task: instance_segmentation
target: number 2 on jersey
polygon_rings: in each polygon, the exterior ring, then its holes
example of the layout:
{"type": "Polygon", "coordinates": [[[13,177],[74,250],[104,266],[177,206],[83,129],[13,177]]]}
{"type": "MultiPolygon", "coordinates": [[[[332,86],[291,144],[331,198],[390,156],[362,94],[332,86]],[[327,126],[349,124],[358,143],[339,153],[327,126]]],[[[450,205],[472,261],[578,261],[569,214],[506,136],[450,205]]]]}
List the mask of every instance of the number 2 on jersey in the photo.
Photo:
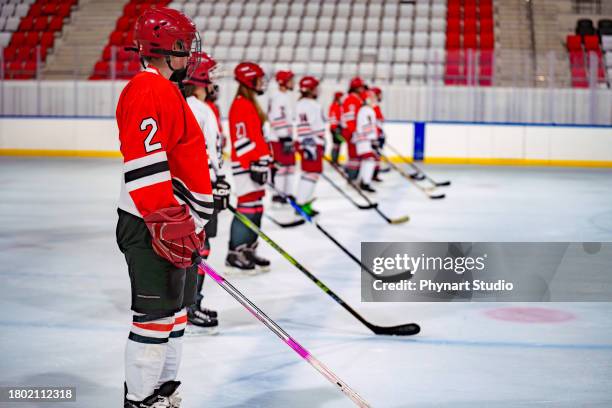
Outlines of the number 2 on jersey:
{"type": "Polygon", "coordinates": [[[141,131],[145,131],[150,127],[149,133],[144,142],[145,149],[147,153],[163,148],[160,142],[155,143],[151,143],[158,129],[158,126],[156,122],[153,118],[146,118],[141,122],[140,129],[141,131]]]}

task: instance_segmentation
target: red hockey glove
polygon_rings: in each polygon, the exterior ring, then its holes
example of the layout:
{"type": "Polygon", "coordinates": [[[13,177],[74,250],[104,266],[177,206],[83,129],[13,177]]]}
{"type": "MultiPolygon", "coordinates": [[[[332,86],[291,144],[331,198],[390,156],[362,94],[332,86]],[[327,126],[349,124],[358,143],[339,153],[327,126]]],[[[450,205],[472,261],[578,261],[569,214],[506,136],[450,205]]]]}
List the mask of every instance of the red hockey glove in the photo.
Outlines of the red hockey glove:
{"type": "Polygon", "coordinates": [[[192,256],[194,252],[198,253],[203,245],[204,237],[204,232],[197,234],[195,231],[195,223],[186,205],[178,207],[172,207],[159,210],[144,217],[144,220],[152,236],[152,245],[155,252],[160,256],[166,259],[178,268],[186,268],[192,265],[192,256]]]}

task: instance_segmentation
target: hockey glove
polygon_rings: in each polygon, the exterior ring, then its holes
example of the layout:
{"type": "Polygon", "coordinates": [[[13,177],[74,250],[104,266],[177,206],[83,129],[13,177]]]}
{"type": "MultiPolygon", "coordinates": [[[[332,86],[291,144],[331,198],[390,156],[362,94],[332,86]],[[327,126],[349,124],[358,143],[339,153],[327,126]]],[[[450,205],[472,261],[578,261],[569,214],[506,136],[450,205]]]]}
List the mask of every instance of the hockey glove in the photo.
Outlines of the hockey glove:
{"type": "Polygon", "coordinates": [[[225,180],[225,176],[219,175],[216,180],[213,184],[213,192],[214,206],[216,211],[221,211],[227,209],[229,204],[230,190],[231,188],[229,183],[225,180]]]}
{"type": "Polygon", "coordinates": [[[160,256],[164,258],[174,265],[179,268],[189,268],[192,264],[192,256],[194,252],[199,253],[204,241],[204,232],[196,233],[195,223],[186,205],[182,205],[179,207],[173,207],[161,209],[145,216],[144,220],[152,238],[152,245],[155,252],[160,256]]]}
{"type": "Polygon", "coordinates": [[[268,177],[269,166],[266,160],[258,160],[250,163],[249,171],[251,180],[258,184],[263,185],[267,183],[268,177]]]}
{"type": "Polygon", "coordinates": [[[314,139],[312,138],[305,138],[301,143],[304,159],[307,161],[315,161],[317,158],[317,146],[314,139]]]}
{"type": "Polygon", "coordinates": [[[336,127],[332,133],[333,144],[341,144],[344,140],[343,136],[342,135],[342,128],[338,126],[339,127],[336,127]]]}
{"type": "Polygon", "coordinates": [[[291,138],[280,138],[279,140],[282,146],[282,150],[283,154],[292,154],[294,151],[294,147],[293,142],[291,138]]]}

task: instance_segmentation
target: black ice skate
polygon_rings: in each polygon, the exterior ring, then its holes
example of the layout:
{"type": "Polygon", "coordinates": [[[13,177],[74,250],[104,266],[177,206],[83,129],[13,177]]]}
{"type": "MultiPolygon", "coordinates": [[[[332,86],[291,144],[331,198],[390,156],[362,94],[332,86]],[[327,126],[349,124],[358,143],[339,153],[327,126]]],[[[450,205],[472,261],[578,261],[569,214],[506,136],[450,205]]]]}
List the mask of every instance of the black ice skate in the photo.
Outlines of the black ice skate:
{"type": "Polygon", "coordinates": [[[375,193],[376,191],[376,190],[372,188],[369,184],[365,184],[364,182],[360,182],[359,186],[362,191],[370,193],[375,193]]]}
{"type": "Polygon", "coordinates": [[[225,263],[226,267],[226,273],[229,275],[239,276],[242,275],[254,275],[258,273],[255,264],[251,259],[246,256],[246,245],[242,245],[234,250],[230,250],[227,255],[225,263]]]}
{"type": "Polygon", "coordinates": [[[127,388],[124,383],[124,408],[180,408],[181,402],[182,400],[178,393],[177,389],[181,383],[178,381],[169,381],[165,383],[150,396],[141,401],[132,401],[127,399],[127,388]]]}
{"type": "Polygon", "coordinates": [[[208,309],[204,309],[195,304],[187,308],[188,328],[186,332],[187,335],[202,334],[217,334],[218,323],[217,312],[208,309]],[[211,315],[214,314],[214,317],[211,315]]]}
{"type": "Polygon", "coordinates": [[[248,246],[247,246],[244,252],[246,257],[252,262],[253,262],[256,268],[260,272],[268,272],[270,269],[270,261],[257,255],[256,253],[256,249],[258,245],[258,242],[256,242],[248,246]]]}

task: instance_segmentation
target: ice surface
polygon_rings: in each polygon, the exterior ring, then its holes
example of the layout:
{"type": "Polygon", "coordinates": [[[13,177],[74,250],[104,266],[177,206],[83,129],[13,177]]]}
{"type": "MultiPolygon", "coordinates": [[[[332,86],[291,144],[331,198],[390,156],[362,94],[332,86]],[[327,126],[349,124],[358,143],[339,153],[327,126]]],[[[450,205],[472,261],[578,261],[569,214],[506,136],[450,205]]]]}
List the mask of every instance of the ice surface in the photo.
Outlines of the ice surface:
{"type": "MultiPolygon", "coordinates": [[[[521,323],[493,319],[486,313],[509,305],[489,303],[453,304],[402,303],[360,304],[360,277],[358,267],[309,224],[284,231],[265,219],[263,227],[267,233],[364,316],[378,325],[420,322],[423,332],[414,338],[375,337],[279,255],[262,242],[260,251],[273,260],[273,272],[256,277],[229,279],[321,361],[376,407],[612,407],[612,305],[605,303],[556,303],[523,305],[571,313],[572,319],[556,323],[521,323]]],[[[119,407],[122,399],[123,351],[130,324],[129,287],[126,266],[114,238],[121,166],[118,160],[0,158],[0,385],[76,385],[78,402],[63,404],[67,407],[119,407]]],[[[384,211],[393,216],[411,214],[410,223],[390,227],[372,211],[358,211],[320,179],[316,207],[322,211],[319,222],[358,255],[361,241],[488,241],[609,241],[612,237],[612,179],[610,170],[441,166],[426,166],[434,178],[453,180],[445,200],[430,201],[395,174],[385,174],[378,198],[384,211]]],[[[187,337],[180,376],[185,407],[346,407],[352,403],[217,286],[211,279],[205,283],[207,306],[220,311],[220,335],[187,337]]],[[[229,214],[221,216],[220,235],[213,241],[212,265],[221,271],[226,251],[229,214]]]]}

